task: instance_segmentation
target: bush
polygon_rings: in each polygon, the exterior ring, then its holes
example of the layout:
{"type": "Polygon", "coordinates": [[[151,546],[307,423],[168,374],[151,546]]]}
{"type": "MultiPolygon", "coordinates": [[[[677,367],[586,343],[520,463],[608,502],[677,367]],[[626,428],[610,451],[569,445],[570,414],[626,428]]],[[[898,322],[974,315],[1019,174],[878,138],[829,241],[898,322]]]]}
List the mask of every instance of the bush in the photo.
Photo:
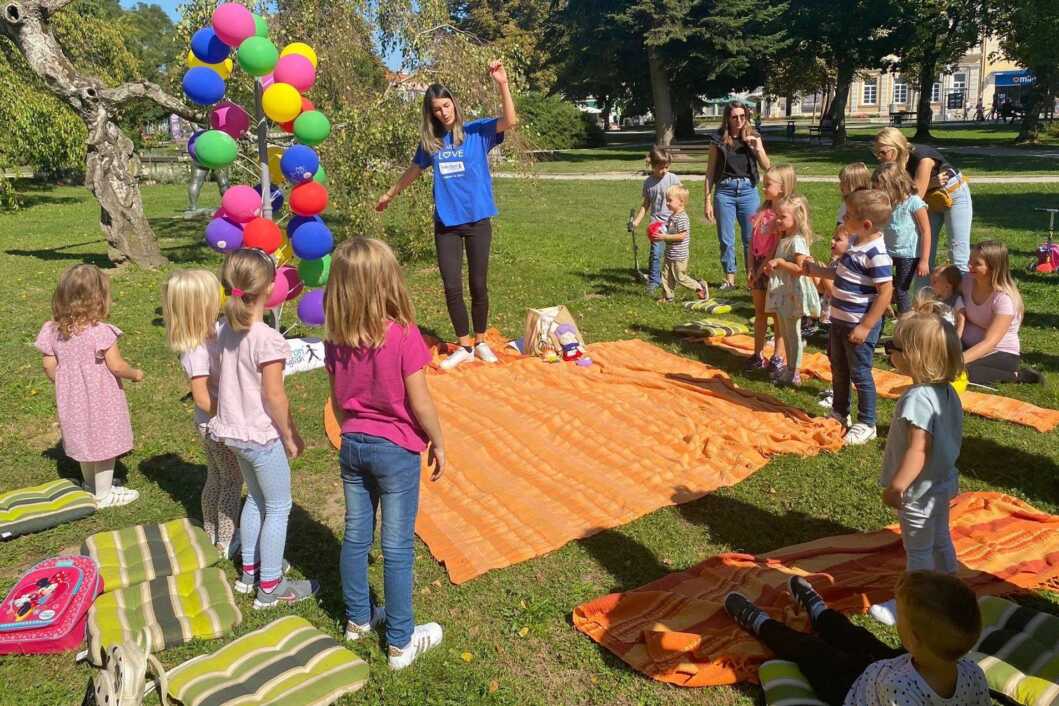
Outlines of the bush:
{"type": "Polygon", "coordinates": [[[520,120],[519,131],[526,135],[538,147],[544,149],[564,149],[601,146],[605,143],[605,137],[602,129],[596,124],[594,116],[581,111],[573,104],[558,97],[532,92],[519,94],[516,99],[520,120]]]}

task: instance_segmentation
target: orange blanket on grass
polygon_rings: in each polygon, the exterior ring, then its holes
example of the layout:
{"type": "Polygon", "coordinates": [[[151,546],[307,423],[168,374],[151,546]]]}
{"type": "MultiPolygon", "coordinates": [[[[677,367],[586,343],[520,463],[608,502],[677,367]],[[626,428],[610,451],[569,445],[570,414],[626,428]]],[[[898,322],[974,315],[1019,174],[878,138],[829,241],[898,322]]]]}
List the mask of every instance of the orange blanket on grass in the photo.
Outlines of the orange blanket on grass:
{"type": "MultiPolygon", "coordinates": [[[[432,483],[424,466],[416,531],[457,584],[489,571],[545,554],[571,541],[626,523],[661,507],[691,501],[717,488],[734,484],[762,468],[774,454],[812,455],[841,447],[841,430],[837,422],[807,415],[772,398],[738,389],[723,371],[673,354],[638,339],[588,345],[591,367],[510,356],[497,365],[473,363],[446,373],[431,370],[427,380],[445,431],[448,470],[440,482],[432,483]]],[[[324,422],[333,444],[338,445],[340,434],[328,404],[324,422]]]]}
{"type": "MultiPolygon", "coordinates": [[[[719,554],[685,571],[675,573],[633,591],[607,595],[576,607],[573,614],[574,625],[639,671],[661,681],[691,687],[731,684],[740,681],[757,681],[757,666],[772,656],[762,644],[739,629],[723,609],[724,596],[737,589],[772,615],[796,629],[809,630],[806,616],[797,612],[785,589],[789,575],[806,575],[834,609],[849,613],[866,611],[872,603],[889,599],[906,562],[897,524],[876,532],[828,537],[757,556],[734,553],[719,554]]],[[[980,595],[998,595],[1045,587],[1059,591],[1059,517],[1040,512],[1022,501],[999,493],[964,493],[952,501],[951,529],[961,567],[960,576],[980,595]]]]}
{"type": "MultiPolygon", "coordinates": [[[[1059,423],[1059,411],[1040,407],[1027,402],[999,395],[979,393],[969,390],[961,395],[964,410],[983,417],[1012,422],[1033,428],[1041,432],[1052,431],[1059,423]]],[[[876,368],[872,371],[879,395],[889,398],[897,398],[912,381],[909,377],[890,371],[876,368]]],[[[824,353],[805,353],[801,374],[811,376],[826,382],[831,382],[830,362],[824,353]]],[[[753,338],[745,335],[703,339],[707,344],[749,357],[753,351],[753,338]]]]}

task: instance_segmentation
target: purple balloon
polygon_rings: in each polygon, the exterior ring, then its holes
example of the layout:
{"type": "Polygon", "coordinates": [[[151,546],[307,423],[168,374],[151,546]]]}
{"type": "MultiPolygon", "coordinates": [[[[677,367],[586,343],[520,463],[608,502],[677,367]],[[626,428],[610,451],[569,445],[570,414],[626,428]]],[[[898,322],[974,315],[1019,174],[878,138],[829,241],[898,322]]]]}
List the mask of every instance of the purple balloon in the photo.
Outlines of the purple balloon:
{"type": "Polygon", "coordinates": [[[195,151],[195,143],[200,136],[206,132],[206,130],[195,130],[190,137],[187,144],[187,152],[197,166],[199,163],[195,151]]]}
{"type": "Polygon", "coordinates": [[[323,299],[324,295],[324,289],[315,289],[307,291],[298,303],[298,317],[304,323],[311,326],[319,326],[323,325],[325,320],[323,299]]]}
{"type": "Polygon", "coordinates": [[[226,218],[221,217],[211,220],[206,229],[206,240],[209,246],[214,250],[221,253],[233,252],[241,247],[243,242],[243,228],[238,224],[226,218]]]}

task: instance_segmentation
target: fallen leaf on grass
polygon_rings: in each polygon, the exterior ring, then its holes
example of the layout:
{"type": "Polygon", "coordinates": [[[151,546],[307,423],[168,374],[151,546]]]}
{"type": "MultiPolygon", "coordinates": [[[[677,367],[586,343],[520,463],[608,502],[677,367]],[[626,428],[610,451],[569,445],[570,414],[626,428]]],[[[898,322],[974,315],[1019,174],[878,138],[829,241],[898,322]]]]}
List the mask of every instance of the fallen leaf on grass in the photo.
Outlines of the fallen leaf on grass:
{"type": "Polygon", "coordinates": [[[527,636],[529,631],[529,627],[522,627],[517,631],[518,636],[523,638],[527,636]]]}
{"type": "Polygon", "coordinates": [[[499,688],[499,684],[497,680],[491,680],[488,686],[488,693],[495,693],[499,688]]]}

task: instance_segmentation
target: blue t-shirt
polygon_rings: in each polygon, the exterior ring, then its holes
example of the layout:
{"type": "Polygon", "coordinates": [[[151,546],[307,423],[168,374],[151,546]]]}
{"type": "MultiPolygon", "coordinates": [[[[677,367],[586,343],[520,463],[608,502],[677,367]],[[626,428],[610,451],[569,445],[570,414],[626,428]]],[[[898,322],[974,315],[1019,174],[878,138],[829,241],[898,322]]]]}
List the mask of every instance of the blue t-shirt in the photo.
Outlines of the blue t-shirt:
{"type": "Polygon", "coordinates": [[[931,434],[930,451],[920,475],[913,481],[904,494],[905,499],[912,501],[918,500],[932,490],[955,490],[958,476],[956,462],[961,450],[963,411],[959,396],[950,383],[912,385],[898,400],[886,442],[880,486],[887,488],[899,469],[908,446],[909,428],[913,426],[931,434]]]}
{"type": "Polygon", "coordinates": [[[497,215],[487,157],[488,152],[503,141],[505,135],[496,131],[498,119],[494,117],[472,121],[463,125],[464,139],[461,145],[453,148],[451,132],[444,135],[442,148],[432,155],[425,152],[420,145],[412,161],[423,170],[433,166],[433,191],[435,202],[435,219],[448,227],[474,222],[497,215]]]}
{"type": "Polygon", "coordinates": [[[890,221],[883,232],[888,253],[891,257],[906,258],[914,258],[918,257],[919,236],[913,215],[919,209],[927,207],[925,203],[917,194],[912,194],[893,209],[890,221]]]}

